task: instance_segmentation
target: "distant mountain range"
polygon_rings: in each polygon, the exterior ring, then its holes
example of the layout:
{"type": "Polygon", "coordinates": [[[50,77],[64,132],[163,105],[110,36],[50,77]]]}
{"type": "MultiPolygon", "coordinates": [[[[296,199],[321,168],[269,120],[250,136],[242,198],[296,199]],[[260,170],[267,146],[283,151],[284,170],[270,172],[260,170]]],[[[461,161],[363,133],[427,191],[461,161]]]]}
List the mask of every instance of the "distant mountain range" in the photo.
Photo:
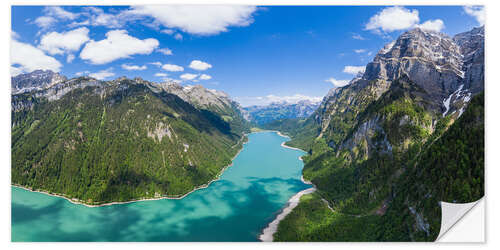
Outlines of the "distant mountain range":
{"type": "Polygon", "coordinates": [[[139,78],[129,79],[124,77],[111,81],[101,81],[87,77],[69,79],[54,72],[39,70],[12,78],[12,183],[37,190],[60,194],[83,203],[92,204],[169,196],[178,197],[214,179],[242,147],[245,132],[249,132],[249,123],[243,118],[241,107],[224,93],[197,86],[183,86],[173,83],[152,83],[139,78]]]}
{"type": "Polygon", "coordinates": [[[301,200],[300,204],[280,223],[275,239],[279,241],[434,241],[440,232],[441,220],[440,201],[462,203],[475,201],[484,196],[484,26],[450,37],[446,35],[417,28],[404,33],[396,40],[386,45],[367,66],[363,75],[352,80],[349,85],[331,90],[314,113],[308,119],[279,121],[268,124],[269,129],[277,129],[292,136],[292,140],[287,145],[301,148],[310,153],[304,157],[304,178],[316,185],[318,191],[301,200]]]}
{"type": "Polygon", "coordinates": [[[319,106],[319,102],[312,102],[308,100],[301,100],[296,103],[278,102],[272,103],[268,105],[258,106],[253,106],[245,107],[244,110],[249,113],[248,119],[258,125],[263,125],[270,122],[277,120],[295,118],[305,118],[311,115],[319,106]]]}

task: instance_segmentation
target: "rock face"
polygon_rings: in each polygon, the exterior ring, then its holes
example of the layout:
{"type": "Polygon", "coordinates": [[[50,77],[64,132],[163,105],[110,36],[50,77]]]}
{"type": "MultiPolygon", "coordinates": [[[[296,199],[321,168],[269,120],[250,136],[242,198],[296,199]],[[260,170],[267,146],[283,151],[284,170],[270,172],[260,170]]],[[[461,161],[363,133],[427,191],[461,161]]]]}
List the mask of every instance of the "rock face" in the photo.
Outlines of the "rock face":
{"type": "MultiPolygon", "coordinates": [[[[103,89],[106,84],[105,82],[94,79],[95,78],[83,77],[75,78],[68,80],[63,76],[60,76],[60,79],[64,79],[66,80],[56,81],[49,85],[48,84],[43,87],[36,86],[31,88],[25,88],[21,89],[16,93],[13,92],[11,105],[12,107],[12,111],[16,112],[22,109],[27,109],[31,108],[34,101],[36,101],[36,98],[41,99],[45,99],[49,101],[53,101],[58,100],[71,91],[77,89],[82,89],[88,86],[91,87],[97,87],[94,91],[98,92],[103,89]],[[34,98],[23,98],[27,96],[36,97],[34,98]]],[[[36,84],[30,84],[33,86],[36,84]]]]}
{"type": "Polygon", "coordinates": [[[260,125],[268,123],[276,120],[292,118],[305,118],[310,116],[318,107],[319,103],[307,100],[303,100],[296,103],[280,102],[272,103],[268,105],[262,106],[251,106],[243,108],[250,114],[250,120],[260,125]]]}
{"type": "Polygon", "coordinates": [[[465,73],[464,80],[463,84],[464,84],[465,89],[468,89],[474,94],[480,91],[484,88],[484,26],[476,28],[470,31],[458,34],[453,38],[456,44],[460,47],[460,51],[463,56],[463,64],[462,69],[465,73]]]}
{"type": "Polygon", "coordinates": [[[15,94],[21,93],[33,90],[40,90],[48,88],[63,81],[67,80],[67,78],[57,73],[55,73],[49,70],[35,70],[34,72],[19,75],[11,78],[11,83],[12,93],[15,94]]]}
{"type": "Polygon", "coordinates": [[[200,85],[192,85],[182,86],[175,82],[164,82],[160,83],[150,83],[149,86],[157,91],[164,91],[178,96],[185,101],[201,109],[209,110],[217,113],[221,115],[228,116],[239,119],[241,116],[244,120],[239,122],[246,123],[249,121],[249,114],[242,108],[240,104],[231,99],[229,95],[222,91],[211,89],[207,89],[200,85]]]}
{"type": "Polygon", "coordinates": [[[425,31],[418,28],[403,34],[395,41],[387,45],[384,49],[380,50],[373,61],[367,65],[363,79],[370,80],[378,79],[388,81],[392,81],[399,78],[404,74],[408,75],[410,80],[425,89],[436,98],[441,99],[448,95],[457,88],[464,77],[462,54],[459,46],[450,38],[443,34],[429,31],[425,31]]]}
{"type": "Polygon", "coordinates": [[[181,86],[180,84],[173,82],[166,82],[162,83],[159,83],[162,89],[169,93],[175,94],[185,101],[196,105],[200,107],[207,108],[212,106],[223,109],[224,108],[231,105],[233,102],[226,93],[217,90],[207,89],[200,85],[195,85],[181,86]]]}
{"type": "Polygon", "coordinates": [[[450,114],[460,110],[470,97],[484,89],[484,26],[457,35],[451,38],[444,34],[416,28],[403,34],[396,40],[386,45],[366,67],[365,73],[360,77],[353,79],[347,87],[332,89],[324,99],[315,116],[325,132],[330,124],[331,115],[340,112],[356,112],[364,108],[370,102],[377,99],[390,88],[392,82],[403,77],[426,91],[421,97],[427,101],[428,109],[438,112],[450,114]]]}
{"type": "MultiPolygon", "coordinates": [[[[451,38],[444,34],[416,29],[405,32],[396,40],[386,45],[366,67],[364,74],[355,78],[346,86],[330,90],[316,111],[304,124],[317,124],[320,132],[309,134],[299,130],[293,134],[291,143],[300,144],[310,153],[304,160],[303,176],[316,185],[322,197],[330,202],[340,214],[356,215],[360,217],[376,215],[382,206],[385,210],[374,225],[382,239],[392,241],[433,241],[439,232],[440,218],[439,201],[471,202],[482,197],[484,193],[484,36],[484,26],[457,35],[451,38]]],[[[332,240],[336,237],[334,230],[326,230],[314,236],[333,233],[332,240]]],[[[342,225],[331,225],[343,233],[342,225]]],[[[365,225],[360,218],[359,225],[365,225]]]]}

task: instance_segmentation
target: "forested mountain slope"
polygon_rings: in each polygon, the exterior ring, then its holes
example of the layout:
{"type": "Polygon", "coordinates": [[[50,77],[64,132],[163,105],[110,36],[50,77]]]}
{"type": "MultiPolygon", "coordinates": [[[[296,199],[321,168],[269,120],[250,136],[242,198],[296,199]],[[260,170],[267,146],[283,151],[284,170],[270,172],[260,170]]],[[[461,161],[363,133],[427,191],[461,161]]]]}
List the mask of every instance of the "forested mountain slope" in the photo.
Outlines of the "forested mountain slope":
{"type": "Polygon", "coordinates": [[[433,241],[439,233],[441,216],[439,201],[458,202],[470,202],[482,198],[484,192],[484,26],[451,38],[443,34],[416,29],[407,32],[381,50],[368,65],[362,77],[353,79],[349,85],[330,91],[318,109],[305,124],[309,124],[309,128],[301,127],[288,130],[286,124],[294,121],[284,121],[274,125],[283,128],[293,137],[289,145],[298,144],[310,152],[304,159],[304,178],[313,182],[318,188],[317,193],[305,197],[301,204],[280,224],[275,240],[365,241],[433,241]],[[311,123],[316,134],[311,137],[311,123]]]}
{"type": "MultiPolygon", "coordinates": [[[[212,110],[197,108],[179,97],[140,79],[133,80],[124,78],[106,82],[83,77],[61,82],[49,87],[14,95],[12,97],[12,183],[27,187],[56,193],[91,204],[168,196],[180,196],[214,179],[242,147],[245,132],[249,129],[240,123],[233,123],[212,110]]],[[[239,111],[233,111],[235,117],[239,111]]]]}

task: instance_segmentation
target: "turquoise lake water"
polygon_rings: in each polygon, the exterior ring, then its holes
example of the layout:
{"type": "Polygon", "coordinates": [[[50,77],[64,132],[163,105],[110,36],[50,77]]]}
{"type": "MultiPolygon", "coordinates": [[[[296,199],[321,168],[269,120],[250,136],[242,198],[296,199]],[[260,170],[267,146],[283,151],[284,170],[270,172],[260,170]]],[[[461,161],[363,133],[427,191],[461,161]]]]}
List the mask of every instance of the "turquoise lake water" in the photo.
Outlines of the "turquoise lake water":
{"type": "Polygon", "coordinates": [[[249,141],[233,162],[233,166],[225,170],[220,179],[214,182],[207,188],[198,190],[179,200],[169,199],[146,201],[92,208],[71,203],[65,199],[12,187],[12,241],[258,241],[258,236],[264,227],[275,218],[292,195],[311,186],[300,181],[303,164],[298,158],[306,153],[282,147],[281,143],[288,140],[274,132],[249,133],[249,141]]]}

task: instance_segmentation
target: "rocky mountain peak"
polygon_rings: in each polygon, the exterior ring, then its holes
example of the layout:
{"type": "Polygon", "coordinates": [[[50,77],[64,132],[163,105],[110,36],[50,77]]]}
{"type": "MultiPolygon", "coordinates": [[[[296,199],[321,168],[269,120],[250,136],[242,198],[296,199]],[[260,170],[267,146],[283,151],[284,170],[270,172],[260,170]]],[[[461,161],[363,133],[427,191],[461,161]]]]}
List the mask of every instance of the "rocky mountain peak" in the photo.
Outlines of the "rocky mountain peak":
{"type": "Polygon", "coordinates": [[[196,106],[204,108],[208,108],[212,105],[224,109],[225,106],[230,106],[233,102],[227,94],[221,91],[206,88],[201,85],[189,85],[183,86],[178,83],[174,81],[169,81],[156,84],[161,87],[164,91],[178,96],[185,101],[195,105],[196,106]]]}
{"type": "Polygon", "coordinates": [[[484,24],[483,26],[474,28],[470,31],[464,32],[458,34],[453,37],[453,41],[459,46],[461,51],[464,56],[468,54],[478,48],[483,47],[484,49],[484,24]]]}
{"type": "MultiPolygon", "coordinates": [[[[381,80],[390,82],[403,76],[407,75],[410,80],[426,90],[437,100],[446,97],[460,86],[465,77],[464,64],[463,46],[454,39],[442,33],[424,30],[419,28],[415,28],[402,34],[394,41],[388,44],[378,52],[373,61],[367,65],[365,72],[362,79],[368,81],[381,80]]],[[[474,33],[481,33],[477,31],[474,33]]]]}
{"type": "Polygon", "coordinates": [[[375,61],[377,57],[388,58],[410,58],[417,57],[435,62],[438,65],[442,65],[447,63],[456,64],[460,64],[459,48],[453,41],[451,38],[444,34],[436,32],[423,30],[419,28],[415,28],[402,34],[397,40],[391,43],[377,55],[375,61]]]}
{"type": "Polygon", "coordinates": [[[357,109],[363,109],[369,102],[378,100],[398,79],[404,79],[404,82],[417,85],[421,91],[418,91],[419,99],[424,100],[428,109],[437,114],[450,114],[454,112],[461,113],[467,103],[474,94],[478,93],[484,89],[484,27],[479,27],[467,32],[461,33],[451,38],[445,34],[419,29],[413,29],[402,34],[395,40],[389,43],[377,53],[373,61],[368,64],[362,77],[355,77],[348,85],[341,88],[332,88],[324,98],[314,117],[322,127],[322,133],[327,131],[330,126],[337,126],[337,124],[330,125],[330,119],[333,115],[357,109]]]}
{"type": "Polygon", "coordinates": [[[33,90],[38,90],[45,89],[67,80],[65,76],[61,75],[50,70],[36,70],[30,73],[21,74],[11,78],[11,83],[12,93],[15,94],[21,93],[33,90]]]}

